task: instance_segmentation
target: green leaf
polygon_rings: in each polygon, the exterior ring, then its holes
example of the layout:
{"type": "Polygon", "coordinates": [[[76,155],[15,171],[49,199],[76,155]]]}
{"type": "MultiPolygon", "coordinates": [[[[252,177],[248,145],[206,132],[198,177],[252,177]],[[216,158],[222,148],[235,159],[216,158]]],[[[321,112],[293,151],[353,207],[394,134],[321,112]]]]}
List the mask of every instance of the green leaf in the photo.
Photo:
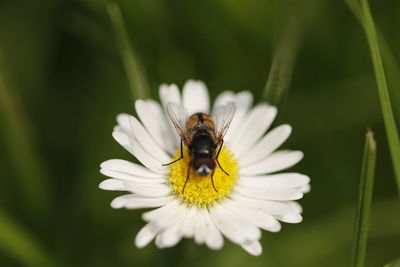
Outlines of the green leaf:
{"type": "Polygon", "coordinates": [[[359,199],[356,216],[355,236],[353,244],[353,257],[352,266],[357,267],[362,267],[364,266],[367,243],[368,231],[373,189],[373,185],[376,157],[376,144],[371,131],[367,131],[362,166],[360,183],[359,190],[359,199]]]}
{"type": "Polygon", "coordinates": [[[376,32],[374,23],[367,0],[361,0],[361,7],[362,17],[361,22],[366,34],[372,58],[376,79],[381,107],[385,126],[395,174],[397,180],[398,190],[400,195],[400,142],[397,128],[396,126],[387,85],[384,68],[381,56],[376,32]]]}
{"type": "Polygon", "coordinates": [[[140,99],[149,98],[149,88],[147,80],[143,66],[140,63],[138,58],[135,54],[130,43],[129,39],[123,19],[120,8],[118,4],[114,2],[108,2],[106,5],[108,13],[110,17],[113,27],[117,43],[125,70],[130,88],[133,99],[140,99]]]}
{"type": "Polygon", "coordinates": [[[16,262],[19,262],[25,266],[55,266],[54,262],[47,254],[39,243],[15,221],[1,211],[0,212],[0,249],[10,256],[15,259],[16,262]]]}

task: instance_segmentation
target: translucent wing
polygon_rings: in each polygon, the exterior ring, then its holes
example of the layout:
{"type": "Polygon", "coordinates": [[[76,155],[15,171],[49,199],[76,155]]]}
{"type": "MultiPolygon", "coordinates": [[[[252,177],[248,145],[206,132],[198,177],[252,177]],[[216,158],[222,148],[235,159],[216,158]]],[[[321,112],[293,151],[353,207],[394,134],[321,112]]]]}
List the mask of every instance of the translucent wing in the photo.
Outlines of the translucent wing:
{"type": "Polygon", "coordinates": [[[166,111],[174,126],[184,143],[187,145],[189,144],[190,140],[189,136],[187,132],[187,126],[186,128],[188,117],[188,113],[186,108],[182,106],[175,102],[169,102],[166,106],[166,111]]]}
{"type": "Polygon", "coordinates": [[[235,104],[232,102],[230,102],[225,105],[221,105],[216,107],[212,115],[212,118],[215,124],[215,131],[214,136],[216,144],[218,144],[221,142],[225,135],[234,116],[236,108],[235,104]]]}

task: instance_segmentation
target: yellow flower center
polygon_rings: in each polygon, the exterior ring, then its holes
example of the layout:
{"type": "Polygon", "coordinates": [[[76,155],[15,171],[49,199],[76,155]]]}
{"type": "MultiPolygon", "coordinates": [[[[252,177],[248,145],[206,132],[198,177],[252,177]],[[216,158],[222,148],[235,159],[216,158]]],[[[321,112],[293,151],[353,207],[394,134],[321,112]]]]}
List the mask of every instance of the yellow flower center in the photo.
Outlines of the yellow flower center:
{"type": "MultiPolygon", "coordinates": [[[[219,155],[218,160],[221,166],[226,172],[226,173],[218,166],[217,161],[213,177],[213,179],[215,190],[212,184],[211,175],[203,176],[196,174],[195,170],[189,166],[191,159],[186,148],[184,150],[184,158],[172,164],[170,168],[170,176],[169,181],[175,195],[189,206],[195,205],[203,207],[205,206],[209,206],[227,196],[232,190],[238,177],[238,172],[239,172],[237,160],[235,159],[233,153],[224,145],[219,155]],[[190,169],[189,177],[186,183],[188,175],[188,167],[190,169]]],[[[175,155],[175,159],[180,158],[180,148],[175,155]]]]}

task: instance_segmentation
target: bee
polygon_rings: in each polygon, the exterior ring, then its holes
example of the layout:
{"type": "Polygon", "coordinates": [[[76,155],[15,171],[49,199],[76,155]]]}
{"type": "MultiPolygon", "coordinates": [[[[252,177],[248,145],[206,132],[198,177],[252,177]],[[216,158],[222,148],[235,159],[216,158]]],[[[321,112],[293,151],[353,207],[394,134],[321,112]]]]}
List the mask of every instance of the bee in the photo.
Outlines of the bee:
{"type": "Polygon", "coordinates": [[[235,104],[231,102],[227,104],[216,107],[212,115],[199,112],[188,117],[187,109],[175,102],[169,102],[166,107],[167,113],[181,139],[180,146],[180,157],[172,162],[162,165],[167,166],[175,163],[183,158],[183,145],[187,147],[191,159],[189,165],[185,182],[182,191],[183,194],[190,175],[190,170],[193,169],[197,175],[204,176],[210,175],[212,186],[217,193],[218,191],[214,184],[213,176],[217,165],[226,175],[229,175],[223,168],[219,162],[218,157],[224,144],[224,137],[233,118],[236,108],[235,104]]]}

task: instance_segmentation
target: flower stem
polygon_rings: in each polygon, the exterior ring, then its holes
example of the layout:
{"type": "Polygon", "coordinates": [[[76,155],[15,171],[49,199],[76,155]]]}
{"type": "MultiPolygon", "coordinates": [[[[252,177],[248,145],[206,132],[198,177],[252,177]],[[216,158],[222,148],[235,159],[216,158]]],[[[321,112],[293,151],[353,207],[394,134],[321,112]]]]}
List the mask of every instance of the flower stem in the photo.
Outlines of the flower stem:
{"type": "Polygon", "coordinates": [[[300,41],[300,35],[301,25],[299,16],[293,9],[289,8],[287,10],[288,14],[286,23],[283,26],[282,32],[275,45],[275,50],[273,54],[271,67],[264,90],[262,97],[271,104],[278,105],[287,92],[290,84],[300,41]]]}
{"type": "Polygon", "coordinates": [[[133,99],[141,99],[148,98],[150,93],[145,72],[142,65],[140,63],[131,46],[119,5],[114,2],[108,2],[106,5],[107,10],[111,20],[115,35],[117,44],[120,52],[121,57],[125,70],[133,99]]]}

